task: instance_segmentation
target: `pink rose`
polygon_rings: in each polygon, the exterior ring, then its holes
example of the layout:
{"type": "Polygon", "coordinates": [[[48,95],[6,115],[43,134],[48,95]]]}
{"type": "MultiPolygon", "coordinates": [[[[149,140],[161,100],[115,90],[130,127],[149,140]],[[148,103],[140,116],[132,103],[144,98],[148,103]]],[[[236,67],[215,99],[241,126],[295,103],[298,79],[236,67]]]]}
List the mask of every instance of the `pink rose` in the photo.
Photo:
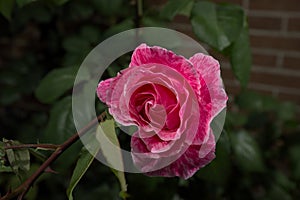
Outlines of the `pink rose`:
{"type": "Polygon", "coordinates": [[[132,57],[131,62],[128,68],[119,73],[117,77],[111,78],[100,82],[97,89],[97,93],[100,100],[109,106],[109,111],[113,116],[116,121],[123,125],[134,125],[138,126],[138,131],[133,134],[131,141],[131,154],[135,165],[142,172],[152,176],[165,176],[167,177],[178,176],[186,179],[190,177],[198,170],[212,161],[215,157],[215,139],[210,124],[213,118],[226,106],[227,96],[224,90],[220,76],[220,67],[218,62],[213,57],[199,53],[188,59],[160,47],[152,47],[142,44],[134,50],[132,57]]]}

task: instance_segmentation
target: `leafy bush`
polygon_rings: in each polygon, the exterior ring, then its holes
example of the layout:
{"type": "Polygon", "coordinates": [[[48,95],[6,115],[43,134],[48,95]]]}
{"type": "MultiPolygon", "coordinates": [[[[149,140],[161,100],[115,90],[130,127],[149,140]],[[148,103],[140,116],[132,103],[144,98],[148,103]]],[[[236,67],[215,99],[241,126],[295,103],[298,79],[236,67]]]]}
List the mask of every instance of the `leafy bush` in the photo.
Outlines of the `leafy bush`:
{"type": "MultiPolygon", "coordinates": [[[[296,121],[294,105],[290,103],[283,103],[269,97],[260,95],[247,91],[251,62],[247,20],[245,13],[239,6],[228,4],[217,4],[206,1],[180,0],[170,0],[161,8],[153,8],[150,1],[100,0],[44,0],[0,0],[1,23],[0,41],[1,47],[0,74],[1,96],[0,100],[1,136],[12,140],[3,139],[0,143],[0,193],[2,197],[11,189],[15,189],[34,173],[58,145],[64,142],[76,132],[71,111],[71,92],[77,71],[84,58],[93,47],[108,37],[125,30],[143,26],[166,26],[178,14],[185,15],[189,18],[195,34],[199,40],[207,44],[211,48],[229,58],[233,72],[243,88],[243,92],[236,96],[227,114],[225,128],[217,145],[216,159],[190,179],[185,181],[178,178],[152,178],[139,174],[126,174],[126,183],[122,173],[115,172],[98,162],[93,162],[93,157],[77,142],[65,151],[50,168],[46,168],[46,172],[36,180],[27,195],[27,199],[66,199],[66,191],[69,186],[68,197],[72,200],[72,194],[77,199],[117,199],[121,197],[125,199],[128,193],[131,199],[268,199],[299,199],[300,162],[299,129],[299,122],[296,121]],[[20,142],[38,145],[24,148],[10,149],[6,146],[23,146],[20,142]],[[128,192],[124,192],[128,183],[128,192]],[[51,146],[41,146],[45,143],[51,146]]],[[[128,65],[130,57],[125,55],[114,62],[104,74],[104,78],[115,76],[118,71],[128,65]]],[[[105,110],[105,106],[98,101],[96,108],[99,113],[105,110]]],[[[120,142],[127,140],[119,134],[120,142]]]]}

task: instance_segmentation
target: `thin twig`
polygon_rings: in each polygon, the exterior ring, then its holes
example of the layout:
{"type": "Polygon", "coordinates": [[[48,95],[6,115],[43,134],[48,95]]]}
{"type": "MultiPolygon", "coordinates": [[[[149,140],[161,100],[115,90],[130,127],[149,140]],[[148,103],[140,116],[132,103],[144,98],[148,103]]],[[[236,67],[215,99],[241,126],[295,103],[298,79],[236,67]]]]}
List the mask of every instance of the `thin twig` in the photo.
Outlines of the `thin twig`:
{"type": "Polygon", "coordinates": [[[141,0],[137,0],[135,1],[136,11],[135,22],[135,26],[136,28],[140,28],[141,27],[141,23],[143,12],[143,1],[141,0]]]}
{"type": "Polygon", "coordinates": [[[22,200],[28,191],[35,181],[60,155],[73,144],[82,136],[95,125],[100,122],[97,121],[104,121],[104,119],[106,115],[105,111],[104,113],[101,114],[78,132],[76,133],[63,143],[56,148],[56,149],[44,163],[39,167],[37,171],[36,171],[22,184],[14,190],[12,192],[8,192],[5,196],[1,197],[0,196],[0,200],[8,200],[18,196],[18,200],[22,200]]]}
{"type": "Polygon", "coordinates": [[[21,145],[17,145],[5,146],[4,149],[17,149],[32,148],[37,148],[50,149],[54,149],[54,150],[58,148],[61,145],[49,144],[19,144],[21,145]]]}

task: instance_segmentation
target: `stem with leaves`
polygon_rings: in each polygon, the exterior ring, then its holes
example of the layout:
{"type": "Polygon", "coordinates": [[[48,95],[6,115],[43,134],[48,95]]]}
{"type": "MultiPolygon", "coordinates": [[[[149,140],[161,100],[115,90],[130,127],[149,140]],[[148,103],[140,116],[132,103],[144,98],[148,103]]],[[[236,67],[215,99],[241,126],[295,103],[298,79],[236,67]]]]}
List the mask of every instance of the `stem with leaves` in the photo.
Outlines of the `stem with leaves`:
{"type": "Polygon", "coordinates": [[[1,197],[0,196],[0,200],[8,200],[18,196],[17,200],[22,200],[30,188],[33,184],[50,166],[59,156],[73,144],[82,136],[86,133],[94,126],[100,122],[103,122],[105,117],[106,117],[106,112],[103,112],[103,113],[93,120],[83,128],[68,139],[63,143],[59,145],[49,144],[27,144],[11,146],[7,146],[6,149],[15,149],[30,148],[34,147],[51,149],[55,149],[55,150],[45,162],[24,182],[18,187],[12,191],[7,193],[5,196],[1,197]]]}

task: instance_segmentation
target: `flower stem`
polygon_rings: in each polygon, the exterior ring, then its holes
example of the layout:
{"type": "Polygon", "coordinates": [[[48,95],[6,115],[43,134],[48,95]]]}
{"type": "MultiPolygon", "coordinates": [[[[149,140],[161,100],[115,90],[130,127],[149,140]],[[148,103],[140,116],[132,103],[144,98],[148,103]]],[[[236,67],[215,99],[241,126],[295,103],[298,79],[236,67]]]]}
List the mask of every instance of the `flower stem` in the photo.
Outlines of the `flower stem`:
{"type": "MultiPolygon", "coordinates": [[[[55,150],[45,162],[24,182],[21,185],[11,192],[8,192],[5,196],[1,197],[0,196],[0,200],[8,200],[18,196],[18,200],[22,200],[30,188],[39,176],[44,173],[51,164],[66,150],[73,144],[82,136],[86,133],[95,125],[100,122],[104,121],[104,119],[106,115],[105,111],[104,113],[101,114],[78,132],[76,133],[68,139],[63,143],[57,146],[55,150]]],[[[20,147],[21,145],[18,145],[17,149],[18,148],[26,148],[36,146],[37,145],[27,144],[28,147],[24,147],[27,145],[23,145],[20,147]]],[[[40,148],[40,146],[42,144],[38,144],[40,148]]],[[[53,146],[51,145],[51,147],[55,147],[53,146]]],[[[47,145],[49,144],[44,144],[47,145]]],[[[12,147],[14,146],[9,146],[12,147]]]]}
{"type": "Polygon", "coordinates": [[[135,24],[136,28],[140,28],[141,26],[141,21],[143,13],[143,0],[136,0],[135,5],[136,3],[135,7],[136,5],[136,17],[135,21],[136,19],[135,24]]]}
{"type": "Polygon", "coordinates": [[[16,145],[6,146],[3,148],[8,149],[18,149],[31,148],[35,148],[50,149],[50,150],[53,149],[53,150],[57,149],[60,145],[50,144],[19,144],[21,145],[16,145]]]}

